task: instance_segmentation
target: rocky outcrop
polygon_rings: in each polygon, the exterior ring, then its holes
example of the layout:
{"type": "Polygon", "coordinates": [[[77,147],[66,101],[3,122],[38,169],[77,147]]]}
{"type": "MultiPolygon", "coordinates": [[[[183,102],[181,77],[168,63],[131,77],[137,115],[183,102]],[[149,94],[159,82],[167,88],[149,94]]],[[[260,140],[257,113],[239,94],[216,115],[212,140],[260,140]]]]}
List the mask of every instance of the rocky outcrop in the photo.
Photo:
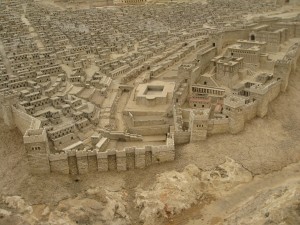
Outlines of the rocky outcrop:
{"type": "Polygon", "coordinates": [[[157,224],[160,219],[164,217],[168,218],[181,212],[182,210],[190,208],[193,204],[198,203],[202,196],[206,194],[217,197],[220,196],[225,195],[227,191],[239,185],[240,184],[250,182],[252,179],[252,174],[241,165],[237,163],[232,159],[226,157],[226,161],[210,171],[201,171],[193,164],[189,165],[181,172],[173,171],[167,172],[157,175],[156,182],[147,190],[137,189],[136,196],[136,206],[141,210],[139,218],[145,224],[157,224]]]}
{"type": "Polygon", "coordinates": [[[3,196],[2,198],[2,202],[6,204],[8,208],[14,209],[21,213],[32,213],[32,207],[26,204],[24,200],[19,196],[3,196]]]}
{"type": "Polygon", "coordinates": [[[282,185],[268,190],[263,191],[254,196],[243,205],[236,211],[226,218],[222,225],[236,225],[240,224],[249,225],[255,224],[256,225],[273,225],[277,224],[288,225],[293,225],[300,224],[300,194],[299,179],[298,182],[291,183],[282,185]]]}
{"type": "Polygon", "coordinates": [[[194,205],[202,195],[200,187],[200,170],[194,165],[188,165],[183,172],[171,171],[167,172],[157,175],[156,181],[153,185],[149,190],[144,190],[138,189],[136,193],[136,203],[137,207],[141,209],[140,220],[144,222],[144,224],[155,224],[156,217],[168,217],[178,213],[185,209],[190,208],[193,203],[194,205]]]}
{"type": "Polygon", "coordinates": [[[122,193],[114,192],[110,192],[98,187],[99,188],[90,189],[75,198],[73,198],[61,201],[57,207],[54,211],[50,212],[49,219],[49,223],[57,225],[72,224],[98,224],[101,220],[101,224],[106,225],[114,224],[117,225],[125,225],[130,224],[130,219],[126,212],[126,204],[123,198],[122,193]]]}
{"type": "Polygon", "coordinates": [[[227,157],[225,162],[224,163],[219,165],[215,168],[212,170],[207,171],[203,171],[201,175],[201,179],[206,185],[207,191],[211,192],[218,196],[221,195],[225,192],[239,185],[239,184],[246,183],[251,181],[253,177],[251,172],[246,169],[240,164],[236,162],[232,159],[227,157]]]}
{"type": "Polygon", "coordinates": [[[89,189],[76,197],[63,200],[55,207],[51,209],[49,207],[44,205],[38,216],[36,212],[34,212],[33,207],[27,205],[23,199],[19,196],[3,197],[4,206],[8,209],[0,209],[0,224],[4,224],[8,225],[12,224],[45,225],[72,225],[85,224],[93,225],[91,224],[112,225],[127,225],[131,224],[130,219],[126,211],[126,204],[124,200],[124,193],[120,192],[111,192],[98,187],[93,189],[89,189]]]}
{"type": "MultiPolygon", "coordinates": [[[[145,225],[160,224],[166,218],[170,219],[177,214],[197,203],[206,204],[205,200],[207,196],[211,196],[211,199],[222,199],[234,194],[234,190],[240,191],[237,187],[242,184],[252,181],[253,177],[251,173],[240,164],[229,158],[226,158],[225,162],[208,171],[202,171],[196,166],[192,164],[185,167],[182,172],[174,171],[169,171],[156,175],[156,179],[151,186],[138,186],[132,194],[135,197],[134,202],[136,209],[127,207],[128,200],[133,196],[122,189],[115,191],[110,191],[101,187],[91,188],[79,193],[76,197],[67,198],[61,201],[56,205],[33,205],[31,206],[18,196],[3,196],[0,205],[0,224],[8,225],[13,224],[38,225],[75,225],[79,224],[90,225],[127,225],[132,224],[137,218],[131,219],[129,215],[138,216],[141,223],[145,225]]],[[[300,218],[299,210],[300,208],[300,199],[299,178],[284,184],[268,189],[264,189],[260,192],[256,192],[240,202],[238,207],[221,216],[222,221],[219,225],[225,225],[254,224],[258,225],[285,224],[299,224],[300,218]]]]}

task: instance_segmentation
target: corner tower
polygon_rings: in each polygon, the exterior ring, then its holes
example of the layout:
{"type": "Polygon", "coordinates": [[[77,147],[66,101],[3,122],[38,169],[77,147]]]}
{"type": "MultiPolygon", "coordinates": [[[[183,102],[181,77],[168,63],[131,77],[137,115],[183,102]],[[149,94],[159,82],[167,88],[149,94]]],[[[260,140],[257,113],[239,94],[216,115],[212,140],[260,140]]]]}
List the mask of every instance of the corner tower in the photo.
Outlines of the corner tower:
{"type": "Polygon", "coordinates": [[[50,153],[48,141],[47,134],[45,129],[35,129],[33,130],[29,129],[29,131],[28,129],[23,137],[25,148],[27,155],[31,173],[37,174],[41,174],[50,173],[49,155],[50,153]]]}
{"type": "Polygon", "coordinates": [[[203,110],[192,110],[190,113],[189,130],[191,133],[190,142],[196,142],[204,140],[207,138],[208,124],[209,117],[210,113],[210,109],[205,109],[203,110]]]}

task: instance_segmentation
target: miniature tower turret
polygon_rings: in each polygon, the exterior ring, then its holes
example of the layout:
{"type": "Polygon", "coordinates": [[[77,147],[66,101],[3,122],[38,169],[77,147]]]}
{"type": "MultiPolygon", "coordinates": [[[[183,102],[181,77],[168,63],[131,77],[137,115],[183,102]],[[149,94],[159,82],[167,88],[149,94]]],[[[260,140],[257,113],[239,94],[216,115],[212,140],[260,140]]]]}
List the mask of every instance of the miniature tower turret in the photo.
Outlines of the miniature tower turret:
{"type": "Polygon", "coordinates": [[[216,34],[212,34],[211,37],[211,41],[212,47],[216,47],[217,51],[217,55],[219,55],[221,53],[222,49],[223,45],[222,47],[223,37],[221,33],[214,33],[216,34]]]}
{"type": "Polygon", "coordinates": [[[180,65],[178,69],[178,74],[181,79],[184,80],[185,83],[189,83],[191,81],[193,69],[196,67],[191,63],[185,63],[181,65],[180,65]]]}
{"type": "Polygon", "coordinates": [[[50,173],[49,155],[50,153],[48,141],[47,134],[45,129],[37,129],[33,130],[29,129],[30,130],[27,130],[24,136],[23,136],[25,148],[27,155],[30,168],[30,171],[35,174],[50,173]]]}
{"type": "Polygon", "coordinates": [[[210,109],[206,109],[204,110],[194,110],[190,112],[189,130],[190,130],[191,133],[190,142],[195,142],[203,140],[205,140],[207,136],[208,126],[208,122],[210,111],[210,109]]]}
{"type": "Polygon", "coordinates": [[[229,117],[229,129],[230,133],[234,134],[238,133],[244,129],[245,120],[244,117],[243,111],[243,107],[245,104],[245,99],[242,98],[237,96],[228,96],[224,101],[224,109],[223,113],[229,117]]]}

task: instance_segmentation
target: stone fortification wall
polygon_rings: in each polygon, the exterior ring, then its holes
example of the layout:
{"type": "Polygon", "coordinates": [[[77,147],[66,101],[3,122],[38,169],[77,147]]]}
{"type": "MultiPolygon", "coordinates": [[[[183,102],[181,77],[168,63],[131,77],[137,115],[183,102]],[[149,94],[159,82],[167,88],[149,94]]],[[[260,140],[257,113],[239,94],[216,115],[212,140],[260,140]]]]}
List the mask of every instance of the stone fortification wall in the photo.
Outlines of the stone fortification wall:
{"type": "Polygon", "coordinates": [[[40,120],[37,119],[22,111],[18,109],[11,105],[13,117],[17,128],[20,130],[23,135],[25,134],[26,130],[31,129],[36,129],[40,128],[41,124],[40,120]]]}
{"type": "Polygon", "coordinates": [[[227,133],[229,130],[229,119],[227,118],[223,118],[219,119],[213,119],[209,120],[208,131],[208,135],[216,134],[227,133]]]}
{"type": "Polygon", "coordinates": [[[257,113],[258,103],[259,102],[256,101],[252,102],[246,105],[245,106],[243,110],[244,114],[244,118],[245,122],[248,121],[249,121],[256,117],[257,113]]]}
{"type": "Polygon", "coordinates": [[[233,134],[236,134],[244,130],[245,121],[243,112],[233,112],[229,117],[229,132],[233,134]]]}
{"type": "Polygon", "coordinates": [[[49,159],[51,171],[52,172],[56,173],[69,174],[68,156],[68,154],[66,153],[58,153],[56,154],[51,154],[49,155],[49,159]]]}
{"type": "Polygon", "coordinates": [[[281,79],[281,91],[284,92],[286,91],[288,85],[289,79],[290,74],[295,71],[295,70],[297,63],[298,60],[300,56],[300,43],[297,43],[292,46],[291,47],[283,58],[284,59],[276,61],[274,68],[274,76],[281,79]]]}
{"type": "Polygon", "coordinates": [[[77,151],[75,150],[49,155],[50,169],[52,173],[71,174],[85,174],[90,172],[119,171],[124,171],[134,169],[143,169],[153,164],[175,160],[175,156],[174,137],[168,136],[165,145],[157,146],[146,146],[141,148],[133,147],[128,147],[121,150],[108,150],[104,152],[99,152],[95,150],[89,150],[77,151]]]}
{"type": "Polygon", "coordinates": [[[275,76],[281,79],[282,83],[281,84],[281,91],[284,92],[286,91],[288,85],[289,79],[290,74],[292,70],[292,64],[291,60],[279,60],[277,61],[276,61],[274,69],[274,76],[275,76]]]}
{"type": "Polygon", "coordinates": [[[266,87],[265,87],[267,90],[267,92],[260,96],[258,96],[258,101],[257,112],[257,116],[262,117],[263,117],[267,114],[268,110],[269,103],[273,101],[280,93],[281,89],[281,81],[275,81],[271,83],[266,87]]]}
{"type": "Polygon", "coordinates": [[[49,148],[46,131],[45,129],[28,129],[23,137],[23,140],[26,153],[27,153],[28,163],[30,170],[30,172],[35,174],[48,173],[50,172],[50,167],[48,157],[49,153],[49,148]]]}
{"type": "Polygon", "coordinates": [[[200,50],[200,53],[197,57],[200,62],[200,73],[202,73],[211,65],[211,61],[216,55],[217,57],[217,48],[214,46],[207,46],[200,50]]]}
{"type": "Polygon", "coordinates": [[[181,144],[185,144],[190,142],[191,132],[188,131],[183,129],[183,114],[189,114],[189,111],[183,110],[176,105],[174,105],[173,110],[174,128],[171,129],[171,133],[173,133],[174,139],[174,141],[176,145],[181,144]]]}
{"type": "Polygon", "coordinates": [[[177,130],[178,131],[174,131],[174,138],[176,146],[178,144],[185,144],[190,142],[190,138],[191,134],[189,131],[177,130]]]}
{"type": "Polygon", "coordinates": [[[236,42],[236,40],[247,40],[249,36],[249,30],[247,29],[239,29],[235,30],[228,30],[223,32],[222,35],[222,48],[223,48],[231,44],[237,43],[236,42]]]}

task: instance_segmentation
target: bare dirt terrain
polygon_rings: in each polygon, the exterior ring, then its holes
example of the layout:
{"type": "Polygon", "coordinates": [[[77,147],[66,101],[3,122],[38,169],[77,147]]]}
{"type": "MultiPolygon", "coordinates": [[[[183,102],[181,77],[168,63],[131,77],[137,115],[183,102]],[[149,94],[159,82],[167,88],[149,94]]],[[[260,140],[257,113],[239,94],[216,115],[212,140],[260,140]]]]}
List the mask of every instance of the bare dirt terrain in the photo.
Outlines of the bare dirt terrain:
{"type": "MultiPolygon", "coordinates": [[[[207,141],[177,147],[177,156],[174,162],[161,165],[156,165],[144,170],[136,170],[119,173],[115,172],[97,173],[73,177],[53,174],[42,176],[33,176],[28,174],[26,158],[22,143],[22,135],[16,130],[8,131],[1,120],[0,125],[0,193],[4,197],[0,202],[0,224],[8,225],[20,220],[25,224],[44,224],[37,221],[45,221],[45,224],[52,224],[50,215],[57,215],[57,211],[74,210],[67,201],[80,201],[85,198],[94,199],[99,202],[98,213],[108,202],[103,203],[93,195],[85,193],[89,189],[102,187],[108,194],[113,192],[120,193],[115,198],[121,205],[110,212],[114,216],[108,216],[104,213],[102,217],[93,212],[89,212],[90,220],[81,222],[74,219],[69,212],[67,216],[72,223],[65,220],[58,224],[89,224],[139,224],[139,218],[141,209],[136,207],[136,187],[149,191],[155,181],[157,174],[173,170],[183,171],[184,167],[190,164],[196,165],[200,170],[205,171],[214,169],[229,157],[254,176],[253,180],[226,190],[216,188],[210,189],[203,189],[203,185],[199,185],[200,191],[205,190],[204,196],[190,209],[168,219],[158,221],[163,224],[275,224],[279,221],[284,221],[288,224],[299,224],[299,194],[300,166],[299,162],[300,156],[300,65],[297,70],[291,77],[289,87],[286,93],[281,94],[270,106],[268,115],[262,119],[257,118],[247,124],[245,130],[237,135],[228,134],[209,137],[207,141]],[[9,196],[22,196],[26,205],[31,206],[32,210],[23,211],[18,208],[20,204],[9,204],[4,200],[9,196]],[[289,212],[285,215],[292,215],[288,219],[271,217],[270,215],[278,213],[283,206],[289,212]],[[250,214],[261,216],[258,211],[264,209],[264,219],[258,220],[251,218],[250,214]],[[278,202],[273,196],[280,192],[278,202]],[[118,207],[124,207],[122,212],[118,212],[118,207]],[[275,209],[273,205],[277,205],[279,209],[275,209]],[[97,218],[103,222],[97,222],[97,218]],[[123,218],[121,221],[116,218],[123,218]]],[[[105,194],[105,200],[112,198],[105,194]]],[[[199,177],[202,184],[204,178],[199,177]]]]}

